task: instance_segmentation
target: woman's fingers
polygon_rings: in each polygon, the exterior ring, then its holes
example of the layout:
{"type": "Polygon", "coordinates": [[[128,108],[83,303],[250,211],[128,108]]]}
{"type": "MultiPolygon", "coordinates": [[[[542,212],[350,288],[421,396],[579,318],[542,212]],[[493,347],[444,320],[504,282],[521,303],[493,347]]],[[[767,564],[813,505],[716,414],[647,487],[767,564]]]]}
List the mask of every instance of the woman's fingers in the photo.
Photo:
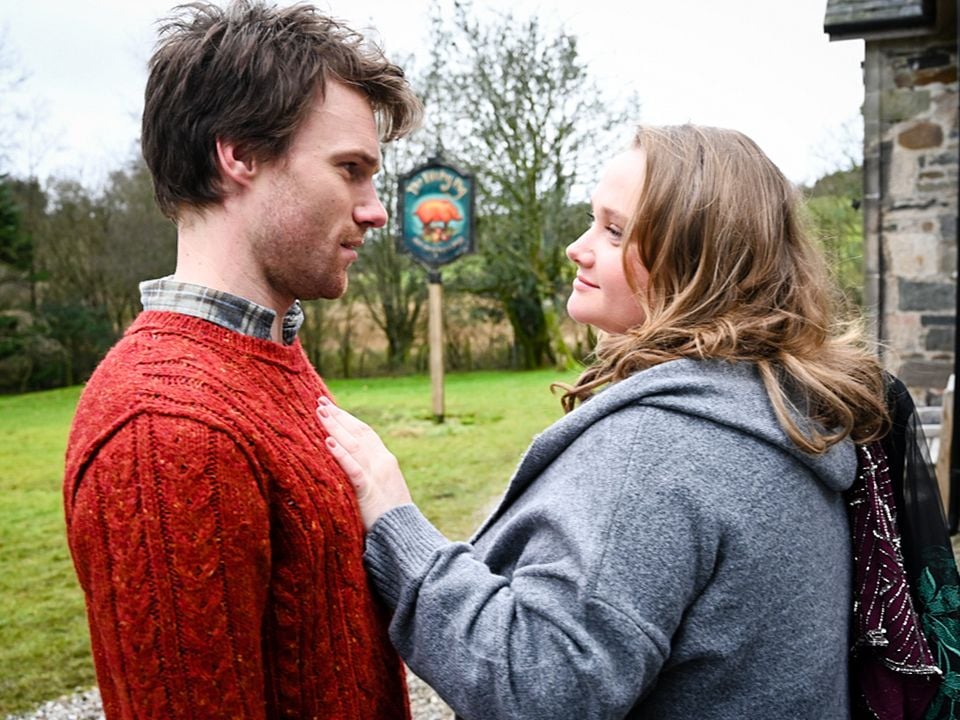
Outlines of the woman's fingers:
{"type": "Polygon", "coordinates": [[[318,408],[326,408],[329,412],[330,416],[336,420],[342,427],[350,433],[356,436],[362,436],[371,432],[371,428],[365,423],[352,415],[348,412],[336,406],[327,397],[321,397],[318,403],[318,408]]]}
{"type": "Polygon", "coordinates": [[[348,428],[342,417],[347,414],[330,404],[319,403],[317,410],[317,415],[322,425],[328,434],[332,437],[350,453],[355,453],[359,450],[355,432],[348,428]]]}
{"type": "Polygon", "coordinates": [[[319,398],[317,409],[317,416],[328,436],[325,440],[325,444],[334,460],[340,464],[354,488],[365,527],[370,528],[378,517],[392,508],[412,501],[395,456],[389,451],[372,428],[348,413],[338,408],[326,398],[319,398]]]}
{"type": "Polygon", "coordinates": [[[386,448],[377,434],[370,426],[329,402],[322,402],[327,398],[322,398],[318,405],[317,413],[320,420],[327,432],[343,445],[348,452],[356,456],[362,463],[365,459],[358,457],[363,454],[386,452],[386,448]]]}
{"type": "Polygon", "coordinates": [[[331,436],[326,439],[325,443],[332,456],[339,463],[346,474],[358,491],[364,490],[366,485],[365,478],[365,473],[363,467],[356,461],[351,453],[345,449],[343,445],[331,436]]]}

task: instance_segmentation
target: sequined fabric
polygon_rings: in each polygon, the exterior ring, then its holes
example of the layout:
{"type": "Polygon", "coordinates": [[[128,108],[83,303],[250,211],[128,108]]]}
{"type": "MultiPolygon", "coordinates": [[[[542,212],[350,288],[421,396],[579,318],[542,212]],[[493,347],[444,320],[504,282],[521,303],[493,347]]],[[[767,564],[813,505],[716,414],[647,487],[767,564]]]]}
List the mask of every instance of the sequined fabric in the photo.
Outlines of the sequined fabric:
{"type": "Polygon", "coordinates": [[[853,541],[854,583],[853,641],[851,676],[856,685],[854,717],[887,720],[922,718],[937,690],[941,676],[919,622],[911,597],[909,583],[904,567],[892,488],[885,454],[879,442],[858,447],[858,477],[846,497],[853,541]]]}

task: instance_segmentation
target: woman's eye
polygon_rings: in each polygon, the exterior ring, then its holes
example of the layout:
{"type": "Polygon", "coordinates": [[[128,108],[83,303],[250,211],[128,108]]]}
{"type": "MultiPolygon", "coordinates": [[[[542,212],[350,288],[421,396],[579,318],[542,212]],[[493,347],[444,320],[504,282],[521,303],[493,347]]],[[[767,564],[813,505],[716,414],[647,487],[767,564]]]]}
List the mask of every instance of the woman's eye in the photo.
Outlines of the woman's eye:
{"type": "Polygon", "coordinates": [[[623,229],[618,225],[606,225],[603,229],[607,231],[607,233],[610,237],[610,241],[617,246],[623,239],[623,229]]]}
{"type": "MultiPolygon", "coordinates": [[[[614,241],[618,242],[622,239],[623,231],[619,226],[612,224],[607,224],[603,229],[612,237],[614,241]]],[[[587,211],[586,214],[592,226],[596,224],[596,215],[591,211],[587,211]]]]}

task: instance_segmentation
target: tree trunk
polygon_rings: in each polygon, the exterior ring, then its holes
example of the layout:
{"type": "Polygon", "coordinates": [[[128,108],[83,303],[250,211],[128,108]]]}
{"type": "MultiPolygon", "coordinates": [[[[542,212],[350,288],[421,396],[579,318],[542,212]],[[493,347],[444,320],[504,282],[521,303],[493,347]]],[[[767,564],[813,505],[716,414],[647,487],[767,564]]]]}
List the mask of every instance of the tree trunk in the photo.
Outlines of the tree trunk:
{"type": "Polygon", "coordinates": [[[515,359],[518,366],[523,369],[535,369],[555,364],[556,360],[553,352],[548,325],[540,298],[536,295],[529,296],[514,296],[503,301],[514,333],[515,359]]]}

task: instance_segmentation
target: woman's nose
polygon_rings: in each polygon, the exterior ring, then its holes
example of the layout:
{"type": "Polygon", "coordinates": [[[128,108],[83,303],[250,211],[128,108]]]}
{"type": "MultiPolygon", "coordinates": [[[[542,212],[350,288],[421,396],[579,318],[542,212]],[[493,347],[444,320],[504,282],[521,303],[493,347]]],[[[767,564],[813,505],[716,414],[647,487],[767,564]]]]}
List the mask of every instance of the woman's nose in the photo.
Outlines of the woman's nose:
{"type": "Polygon", "coordinates": [[[566,254],[569,259],[576,264],[582,266],[591,264],[593,259],[593,253],[589,248],[586,239],[587,231],[576,240],[566,247],[566,254]]]}

